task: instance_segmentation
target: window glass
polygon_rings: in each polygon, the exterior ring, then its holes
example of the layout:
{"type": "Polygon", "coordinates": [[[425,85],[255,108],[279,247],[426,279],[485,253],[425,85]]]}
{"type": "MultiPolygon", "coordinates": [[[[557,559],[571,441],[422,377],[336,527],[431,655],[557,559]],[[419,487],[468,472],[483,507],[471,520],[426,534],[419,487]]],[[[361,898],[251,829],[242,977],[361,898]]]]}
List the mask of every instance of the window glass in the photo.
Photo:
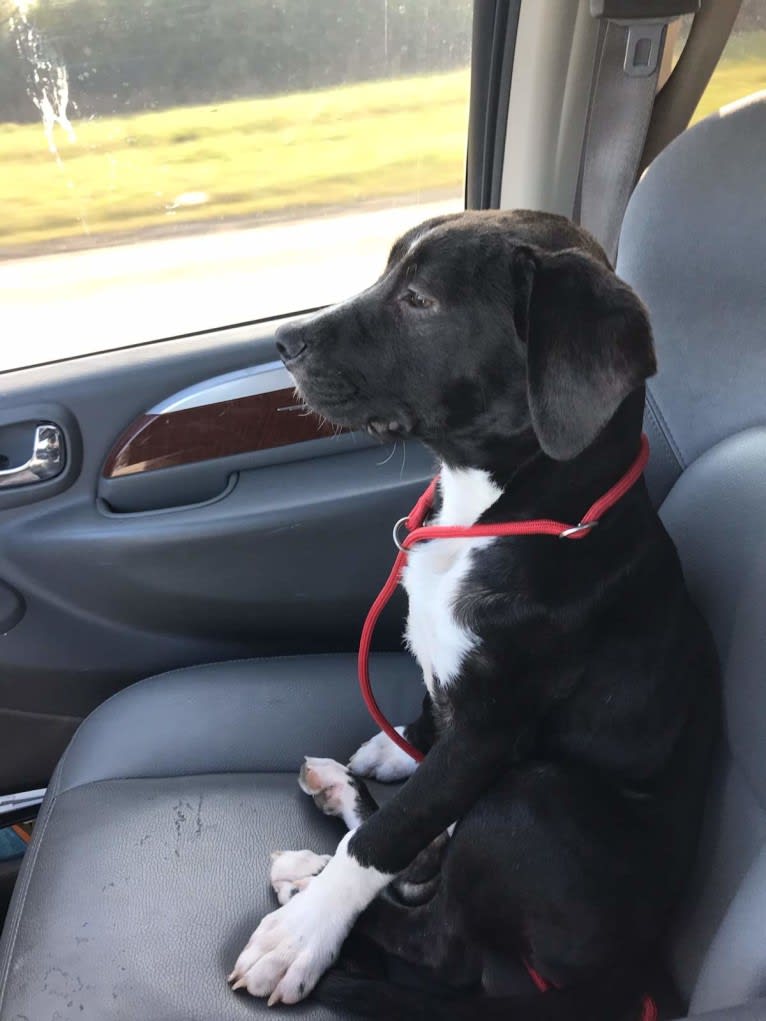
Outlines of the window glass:
{"type": "Polygon", "coordinates": [[[462,207],[468,108],[471,0],[0,0],[0,302],[4,323],[0,370],[281,314],[335,301],[369,282],[380,270],[394,236],[425,217],[462,207]]]}
{"type": "Polygon", "coordinates": [[[766,0],[744,0],[719,63],[697,107],[692,119],[693,123],[729,104],[755,92],[766,89],[766,0]]]}

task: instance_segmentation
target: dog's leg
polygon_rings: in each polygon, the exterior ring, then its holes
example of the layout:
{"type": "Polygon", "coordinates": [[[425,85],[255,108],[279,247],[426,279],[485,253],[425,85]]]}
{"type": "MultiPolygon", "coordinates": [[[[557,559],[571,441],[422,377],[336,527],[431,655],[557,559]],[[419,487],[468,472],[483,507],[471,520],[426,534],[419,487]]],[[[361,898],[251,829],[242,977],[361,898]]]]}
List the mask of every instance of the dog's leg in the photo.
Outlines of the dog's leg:
{"type": "MultiPolygon", "coordinates": [[[[479,975],[477,957],[446,921],[444,898],[438,895],[441,864],[450,838],[445,831],[425,848],[406,869],[402,871],[363,914],[354,930],[369,939],[379,950],[420,966],[429,967],[451,984],[459,985],[479,975]]],[[[299,775],[299,787],[312,797],[319,810],[328,816],[341,818],[350,829],[354,829],[379,809],[365,783],[333,759],[306,758],[299,775]]],[[[324,867],[328,856],[316,856],[309,852],[285,852],[276,860],[272,875],[272,882],[281,905],[303,890],[324,867]],[[296,881],[285,881],[286,871],[296,875],[296,881]],[[274,883],[274,874],[278,872],[278,884],[274,883]]]]}
{"type": "MultiPolygon", "coordinates": [[[[299,785],[304,792],[310,795],[321,812],[329,816],[342,818],[349,829],[354,829],[377,809],[377,805],[362,781],[352,775],[346,767],[332,759],[307,757],[299,773],[299,785]]],[[[330,859],[330,855],[318,855],[309,850],[273,852],[270,881],[280,904],[284,905],[307,887],[324,868],[330,859]]]]}
{"type": "Polygon", "coordinates": [[[433,977],[449,986],[458,987],[480,981],[482,970],[482,954],[480,943],[471,944],[457,925],[455,910],[448,893],[443,886],[437,886],[432,896],[423,904],[408,906],[397,901],[386,891],[369,906],[359,919],[350,938],[351,947],[357,935],[385,954],[421,968],[430,969],[433,977]]]}
{"type": "Polygon", "coordinates": [[[420,767],[392,799],[342,840],[332,860],[301,894],[263,919],[241,954],[231,975],[236,988],[245,987],[254,995],[269,997],[269,1003],[295,1003],[307,996],[325,970],[332,964],[356,919],[393,878],[456,819],[461,817],[496,776],[499,764],[504,763],[512,753],[513,744],[504,730],[479,734],[456,727],[440,738],[420,767]]]}
{"type": "MultiPolygon", "coordinates": [[[[311,758],[307,757],[299,773],[299,785],[306,794],[310,795],[321,812],[328,816],[341,818],[349,829],[353,830],[366,818],[377,810],[377,805],[363,782],[352,775],[347,767],[330,758],[311,758]]],[[[282,906],[299,893],[306,889],[309,884],[325,867],[331,856],[327,855],[317,855],[309,850],[294,851],[277,851],[272,853],[271,884],[282,906]]]]}
{"type": "MultiPolygon", "coordinates": [[[[319,810],[328,816],[342,818],[350,830],[354,829],[378,810],[378,806],[364,782],[335,760],[307,757],[299,775],[299,785],[303,791],[311,796],[319,810]]],[[[446,831],[430,843],[392,883],[390,889],[400,903],[410,906],[424,903],[433,893],[437,884],[441,861],[448,838],[446,831]]],[[[282,904],[306,887],[308,883],[321,869],[316,869],[307,880],[298,874],[299,881],[289,890],[276,891],[282,904]]],[[[311,854],[311,852],[293,852],[299,855],[311,854]]]]}
{"type": "MultiPolygon", "coordinates": [[[[361,746],[351,758],[349,765],[353,773],[385,783],[391,783],[407,779],[417,769],[417,762],[381,732],[361,746]]],[[[431,699],[428,694],[424,697],[421,716],[409,725],[396,727],[397,732],[424,754],[428,752],[435,739],[435,726],[431,699]]]]}

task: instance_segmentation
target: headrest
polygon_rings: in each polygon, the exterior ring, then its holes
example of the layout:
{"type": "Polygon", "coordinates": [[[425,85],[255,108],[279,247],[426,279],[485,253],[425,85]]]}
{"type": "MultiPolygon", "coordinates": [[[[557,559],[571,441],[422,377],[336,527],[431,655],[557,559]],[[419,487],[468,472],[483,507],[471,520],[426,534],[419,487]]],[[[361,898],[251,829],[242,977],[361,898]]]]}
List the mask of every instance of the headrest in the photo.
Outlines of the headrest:
{"type": "Polygon", "coordinates": [[[654,451],[647,479],[654,497],[659,503],[684,467],[717,442],[752,425],[766,423],[766,92],[762,92],[701,121],[670,144],[647,169],[630,200],[622,228],[617,273],[635,288],[651,312],[660,370],[648,387],[646,424],[654,451]]]}

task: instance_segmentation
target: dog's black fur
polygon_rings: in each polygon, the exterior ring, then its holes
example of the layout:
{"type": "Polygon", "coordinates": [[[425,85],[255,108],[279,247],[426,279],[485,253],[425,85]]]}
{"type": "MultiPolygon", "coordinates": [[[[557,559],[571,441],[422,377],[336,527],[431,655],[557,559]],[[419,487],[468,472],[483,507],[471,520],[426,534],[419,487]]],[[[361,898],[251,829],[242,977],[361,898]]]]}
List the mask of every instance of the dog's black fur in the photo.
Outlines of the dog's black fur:
{"type": "MultiPolygon", "coordinates": [[[[475,553],[454,612],[480,639],[450,687],[438,686],[407,735],[429,755],[400,791],[356,831],[348,852],[381,871],[400,873],[455,820],[460,821],[444,852],[435,890],[425,904],[407,908],[381,897],[365,915],[361,928],[389,951],[430,967],[448,983],[493,991],[492,968],[523,957],[560,991],[506,999],[442,999],[379,982],[329,976],[317,995],[377,1018],[499,1017],[608,1021],[637,1016],[649,962],[659,945],[693,859],[718,715],[717,662],[708,629],[688,598],[675,548],[652,507],[642,479],[585,539],[504,538],[475,553]]],[[[632,290],[615,276],[597,242],[564,218],[539,213],[463,213],[430,220],[397,241],[381,279],[351,301],[279,332],[279,349],[307,404],[336,423],[381,434],[419,436],[447,466],[486,469],[503,493],[481,522],[544,517],[573,522],[626,471],[638,453],[646,378],[656,371],[648,313],[632,290]]]]}

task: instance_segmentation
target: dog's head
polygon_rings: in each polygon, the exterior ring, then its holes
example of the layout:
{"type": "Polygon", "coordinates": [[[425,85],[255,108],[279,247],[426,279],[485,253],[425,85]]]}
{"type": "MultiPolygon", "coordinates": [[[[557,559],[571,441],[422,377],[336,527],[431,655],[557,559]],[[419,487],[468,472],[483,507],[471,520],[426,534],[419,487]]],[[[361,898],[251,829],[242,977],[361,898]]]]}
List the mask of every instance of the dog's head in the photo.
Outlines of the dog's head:
{"type": "Polygon", "coordinates": [[[540,213],[462,213],[431,220],[406,233],[392,248],[386,269],[375,284],[348,301],[278,330],[278,350],[308,405],[338,425],[367,428],[382,436],[416,435],[439,453],[502,443],[528,433],[551,458],[568,461],[589,446],[626,397],[656,370],[648,314],[634,292],[615,275],[596,241],[564,218],[540,213]]]}

